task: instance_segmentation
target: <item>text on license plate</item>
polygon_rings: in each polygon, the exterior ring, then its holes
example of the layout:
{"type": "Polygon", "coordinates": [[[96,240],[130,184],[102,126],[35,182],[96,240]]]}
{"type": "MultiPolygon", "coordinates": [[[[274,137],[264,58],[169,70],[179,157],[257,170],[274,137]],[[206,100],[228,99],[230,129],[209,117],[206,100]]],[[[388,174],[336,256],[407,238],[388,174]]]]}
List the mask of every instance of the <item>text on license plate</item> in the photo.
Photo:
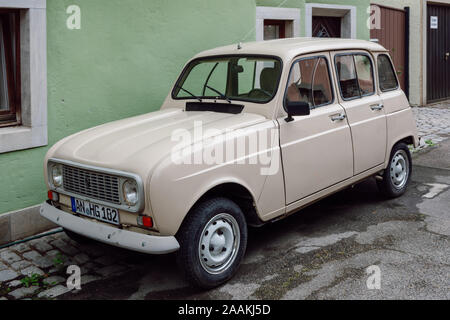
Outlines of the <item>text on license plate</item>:
{"type": "Polygon", "coordinates": [[[120,224],[119,219],[119,214],[117,209],[107,207],[102,205],[96,204],[81,200],[71,197],[72,211],[79,214],[105,222],[113,224],[118,225],[120,224]]]}

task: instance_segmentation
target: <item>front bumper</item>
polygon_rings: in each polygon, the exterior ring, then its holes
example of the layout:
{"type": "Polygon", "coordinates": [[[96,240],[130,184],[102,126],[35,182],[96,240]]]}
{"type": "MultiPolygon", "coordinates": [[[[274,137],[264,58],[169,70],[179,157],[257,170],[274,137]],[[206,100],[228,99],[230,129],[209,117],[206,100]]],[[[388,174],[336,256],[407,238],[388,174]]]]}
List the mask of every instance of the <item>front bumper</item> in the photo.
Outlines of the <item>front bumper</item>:
{"type": "Polygon", "coordinates": [[[166,237],[160,236],[154,236],[123,230],[108,226],[104,224],[93,222],[86,219],[77,217],[56,208],[47,203],[43,203],[40,208],[40,212],[43,217],[64,228],[81,235],[107,244],[143,253],[152,254],[164,254],[176,251],[180,248],[179,244],[175,237],[171,236],[166,237]]]}

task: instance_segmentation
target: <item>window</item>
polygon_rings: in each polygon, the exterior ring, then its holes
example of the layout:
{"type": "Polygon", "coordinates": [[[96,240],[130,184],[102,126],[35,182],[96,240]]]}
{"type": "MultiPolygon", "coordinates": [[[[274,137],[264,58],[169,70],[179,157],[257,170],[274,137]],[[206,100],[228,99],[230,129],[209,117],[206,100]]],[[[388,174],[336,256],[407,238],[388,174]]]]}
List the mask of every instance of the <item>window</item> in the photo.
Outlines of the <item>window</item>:
{"type": "Polygon", "coordinates": [[[386,91],[394,90],[398,88],[398,83],[392,63],[387,55],[383,54],[378,56],[378,68],[380,87],[381,91],[385,92],[386,91]]]}
{"type": "Polygon", "coordinates": [[[286,99],[290,102],[306,102],[313,108],[329,104],[333,101],[333,96],[328,65],[327,60],[323,57],[315,57],[313,58],[301,59],[294,63],[292,67],[288,84],[286,99]]]}
{"type": "Polygon", "coordinates": [[[374,85],[372,62],[368,56],[355,54],[356,55],[342,55],[336,56],[336,68],[342,97],[345,99],[353,99],[374,94],[375,90],[374,85]]]}
{"type": "Polygon", "coordinates": [[[282,20],[265,20],[264,23],[264,40],[266,40],[281,39],[286,38],[286,21],[282,20]]]}
{"type": "Polygon", "coordinates": [[[173,92],[174,99],[191,99],[195,96],[202,99],[226,99],[259,103],[266,103],[273,99],[277,91],[281,72],[281,62],[274,58],[256,57],[240,55],[236,56],[203,58],[192,61],[188,66],[179,80],[173,92]]]}
{"type": "Polygon", "coordinates": [[[0,154],[10,152],[44,146],[48,144],[47,121],[47,61],[46,0],[0,0],[0,154]]]}
{"type": "Polygon", "coordinates": [[[20,124],[20,33],[20,20],[19,11],[13,10],[0,9],[0,126],[15,125],[20,124]]]}

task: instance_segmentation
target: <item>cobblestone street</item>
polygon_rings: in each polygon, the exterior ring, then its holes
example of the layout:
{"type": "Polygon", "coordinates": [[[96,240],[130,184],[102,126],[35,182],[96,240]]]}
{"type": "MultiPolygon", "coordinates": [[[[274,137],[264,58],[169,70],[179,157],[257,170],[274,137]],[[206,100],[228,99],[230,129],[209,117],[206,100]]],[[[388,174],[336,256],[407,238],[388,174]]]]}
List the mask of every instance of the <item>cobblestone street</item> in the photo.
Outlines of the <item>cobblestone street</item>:
{"type": "MultiPolygon", "coordinates": [[[[82,276],[82,286],[95,281],[108,279],[122,275],[133,270],[138,266],[144,265],[150,267],[152,263],[152,257],[107,246],[99,243],[79,244],[68,238],[64,232],[57,232],[61,229],[54,229],[55,233],[23,243],[17,244],[0,250],[0,300],[33,299],[52,299],[68,293],[69,290],[66,285],[66,279],[70,276],[66,272],[68,265],[76,265],[81,268],[82,276]]],[[[450,102],[445,102],[430,107],[414,108],[420,135],[422,139],[422,148],[439,144],[450,138],[450,102]]],[[[159,280],[167,283],[168,288],[172,285],[171,278],[159,280]]],[[[173,257],[158,257],[157,263],[173,257]]],[[[155,287],[164,286],[160,283],[154,283],[155,287]]],[[[178,288],[181,284],[177,283],[174,287],[178,288]]],[[[141,298],[137,294],[134,298],[141,298]]],[[[444,245],[442,250],[447,250],[444,245]]],[[[154,264],[156,269],[161,269],[154,264]]],[[[235,292],[239,291],[237,286],[235,292]]],[[[182,283],[181,288],[186,284],[182,283]]]]}

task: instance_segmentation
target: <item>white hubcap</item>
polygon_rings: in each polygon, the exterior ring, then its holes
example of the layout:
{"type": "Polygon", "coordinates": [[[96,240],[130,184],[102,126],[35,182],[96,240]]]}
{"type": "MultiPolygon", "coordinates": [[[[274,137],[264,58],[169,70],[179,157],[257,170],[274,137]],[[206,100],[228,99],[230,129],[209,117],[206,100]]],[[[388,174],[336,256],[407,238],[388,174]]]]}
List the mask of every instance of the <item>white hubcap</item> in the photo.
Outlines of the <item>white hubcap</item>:
{"type": "Polygon", "coordinates": [[[206,225],[201,236],[199,246],[199,256],[202,267],[208,272],[212,274],[220,273],[227,269],[233,262],[237,254],[240,241],[240,235],[238,223],[233,216],[224,213],[213,217],[206,225]]]}

